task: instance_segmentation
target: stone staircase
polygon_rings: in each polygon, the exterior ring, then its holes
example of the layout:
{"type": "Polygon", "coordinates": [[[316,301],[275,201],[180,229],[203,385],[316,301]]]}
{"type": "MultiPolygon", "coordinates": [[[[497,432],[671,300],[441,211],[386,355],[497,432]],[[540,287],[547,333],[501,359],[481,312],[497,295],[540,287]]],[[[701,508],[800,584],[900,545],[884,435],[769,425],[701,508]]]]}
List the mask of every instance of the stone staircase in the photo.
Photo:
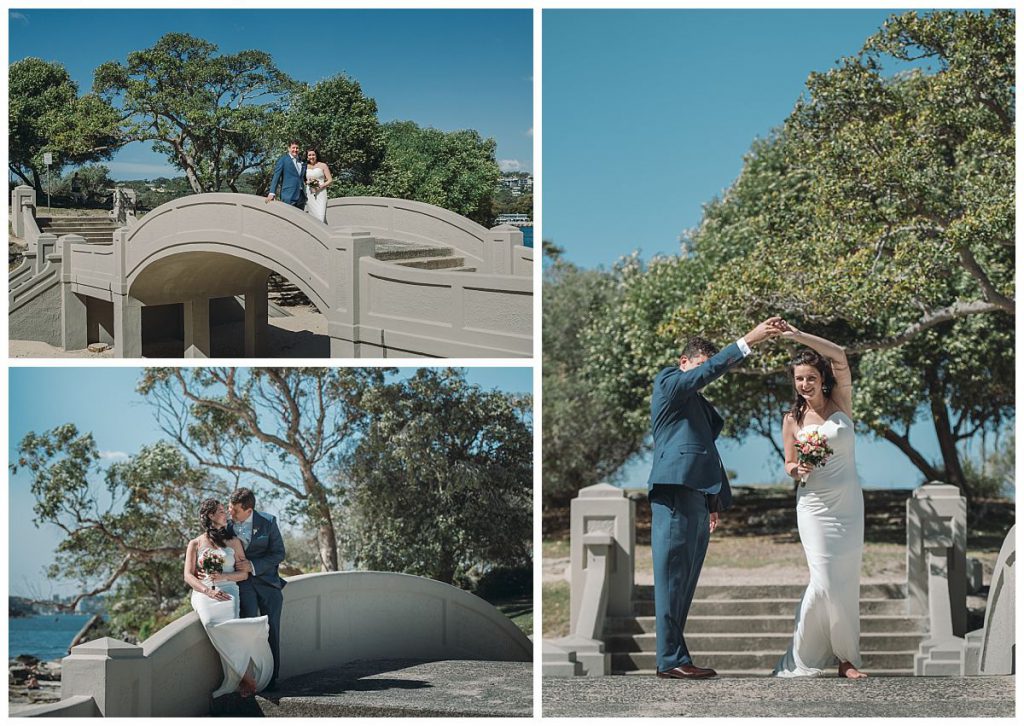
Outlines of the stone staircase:
{"type": "MultiPolygon", "coordinates": [[[[383,261],[391,262],[398,265],[423,269],[457,272],[475,272],[477,268],[465,265],[465,258],[454,254],[453,248],[444,246],[426,246],[392,240],[378,240],[373,258],[383,261]]],[[[309,301],[297,286],[276,274],[272,274],[269,283],[269,297],[272,303],[284,306],[295,305],[311,305],[309,301]]]]}
{"type": "MultiPolygon", "coordinates": [[[[716,669],[722,675],[767,675],[790,644],[796,610],[806,586],[800,585],[709,585],[698,586],[685,629],[687,644],[696,664],[716,669]]],[[[907,615],[905,584],[861,584],[861,648],[864,671],[878,675],[913,675],[914,661],[920,642],[927,637],[928,617],[907,615]]],[[[637,586],[634,591],[634,617],[607,618],[605,625],[605,649],[611,656],[611,672],[615,674],[654,674],[656,665],[653,586],[637,586]]]]}
{"type": "Polygon", "coordinates": [[[119,227],[116,223],[107,217],[69,216],[52,216],[50,217],[37,217],[36,221],[41,233],[49,233],[60,237],[67,234],[76,234],[81,236],[89,243],[111,243],[113,239],[113,233],[119,227]]]}

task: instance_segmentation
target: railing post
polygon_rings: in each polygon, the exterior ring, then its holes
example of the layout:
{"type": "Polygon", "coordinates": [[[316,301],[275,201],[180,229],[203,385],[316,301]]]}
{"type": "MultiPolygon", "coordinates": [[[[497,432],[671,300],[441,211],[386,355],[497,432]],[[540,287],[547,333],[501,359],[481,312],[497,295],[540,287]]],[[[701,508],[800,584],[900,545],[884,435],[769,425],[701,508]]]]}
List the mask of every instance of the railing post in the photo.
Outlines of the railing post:
{"type": "MultiPolygon", "coordinates": [[[[72,244],[85,244],[85,239],[79,235],[69,234],[61,237],[61,268],[60,277],[61,289],[62,345],[65,351],[82,349],[88,347],[88,318],[86,301],[72,290],[72,244]]],[[[44,246],[41,234],[39,248],[42,253],[44,246]]]]}
{"type": "Polygon", "coordinates": [[[25,229],[24,214],[28,213],[25,208],[29,207],[34,209],[36,204],[36,195],[35,191],[31,186],[25,185],[18,185],[12,192],[12,221],[14,233],[17,238],[25,238],[25,229]]]}
{"type": "Polygon", "coordinates": [[[62,660],[61,689],[61,700],[77,696],[92,696],[102,716],[107,717],[127,716],[146,717],[151,715],[151,681],[150,664],[143,654],[144,648],[111,638],[101,638],[72,648],[71,654],[62,660]]]}
{"type": "Polygon", "coordinates": [[[571,502],[570,525],[571,628],[574,633],[582,601],[585,575],[589,562],[584,542],[587,535],[601,533],[611,535],[613,542],[608,554],[609,586],[607,604],[607,616],[628,617],[632,615],[635,538],[635,504],[622,489],[606,484],[599,484],[581,489],[577,497],[571,502]]]}
{"type": "Polygon", "coordinates": [[[907,502],[907,580],[908,606],[913,614],[934,616],[929,631],[936,635],[944,633],[961,637],[966,634],[966,501],[957,487],[934,481],[915,490],[907,502]]]}
{"type": "Polygon", "coordinates": [[[514,274],[514,258],[513,251],[515,246],[521,246],[523,242],[523,232],[518,228],[507,223],[490,228],[488,238],[487,263],[488,269],[484,271],[493,274],[510,275],[514,274]]]}
{"type": "Polygon", "coordinates": [[[137,358],[142,356],[142,303],[131,297],[127,277],[127,239],[130,233],[129,229],[123,227],[115,231],[113,241],[114,275],[112,282],[112,293],[114,313],[114,350],[116,358],[137,358]]]}
{"type": "Polygon", "coordinates": [[[1015,672],[1015,525],[1006,535],[994,568],[987,603],[983,629],[980,635],[979,675],[1007,675],[1015,672]]]}
{"type": "Polygon", "coordinates": [[[341,230],[332,234],[329,247],[330,285],[334,299],[330,303],[330,311],[328,317],[328,331],[331,341],[331,358],[361,358],[360,319],[360,259],[375,254],[375,240],[368,231],[341,230]]]}

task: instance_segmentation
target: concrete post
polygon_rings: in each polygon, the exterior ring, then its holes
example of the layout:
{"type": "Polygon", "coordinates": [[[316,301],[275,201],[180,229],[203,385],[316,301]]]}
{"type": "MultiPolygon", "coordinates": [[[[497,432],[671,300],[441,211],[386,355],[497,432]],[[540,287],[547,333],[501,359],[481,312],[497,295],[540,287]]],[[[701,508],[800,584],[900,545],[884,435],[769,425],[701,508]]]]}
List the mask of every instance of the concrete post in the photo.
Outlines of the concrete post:
{"type": "Polygon", "coordinates": [[[523,233],[519,228],[508,224],[503,224],[490,229],[487,239],[487,249],[485,253],[485,261],[487,269],[480,271],[492,274],[510,275],[514,274],[514,263],[513,250],[515,246],[523,244],[523,233]]]}
{"type": "Polygon", "coordinates": [[[204,297],[183,302],[184,314],[184,358],[209,358],[211,354],[210,309],[210,300],[204,297]]]}
{"type": "Polygon", "coordinates": [[[930,614],[941,619],[932,621],[932,634],[937,635],[936,631],[960,637],[966,635],[966,502],[957,487],[934,481],[915,490],[907,503],[907,577],[908,607],[912,614],[930,614]],[[942,592],[939,602],[930,602],[932,593],[942,592]],[[948,627],[944,624],[948,617],[948,627]]]}
{"type": "MultiPolygon", "coordinates": [[[[61,289],[62,345],[65,351],[82,349],[88,347],[88,317],[86,300],[72,291],[72,244],[85,244],[85,239],[78,235],[69,234],[61,237],[61,271],[60,275],[61,289]]],[[[43,252],[46,246],[41,238],[45,235],[40,235],[39,251],[43,252]]]]}
{"type": "MultiPolygon", "coordinates": [[[[47,233],[41,233],[38,237],[34,246],[35,256],[35,268],[34,272],[39,275],[46,266],[48,256],[58,250],[58,239],[55,234],[47,233]]],[[[84,238],[75,235],[75,241],[79,241],[84,242],[84,238]]]]}
{"type": "Polygon", "coordinates": [[[36,196],[35,191],[31,186],[23,185],[18,185],[12,192],[11,212],[12,216],[12,223],[15,236],[21,238],[25,238],[25,229],[24,214],[28,213],[25,207],[34,208],[36,203],[36,196]]]}
{"type": "Polygon", "coordinates": [[[146,717],[151,715],[151,683],[150,664],[143,654],[143,648],[111,638],[101,638],[72,648],[71,654],[62,660],[61,698],[66,699],[75,696],[92,696],[102,716],[109,717],[127,716],[146,717]]]}
{"type": "Polygon", "coordinates": [[[245,309],[244,335],[245,357],[259,357],[265,355],[268,337],[268,317],[269,313],[268,284],[266,279],[261,283],[246,291],[244,303],[245,309]]]}
{"type": "Polygon", "coordinates": [[[142,303],[127,294],[114,296],[114,352],[116,358],[142,358],[142,303]]]}
{"type": "Polygon", "coordinates": [[[606,615],[613,617],[628,617],[633,614],[632,605],[634,576],[635,528],[635,505],[620,488],[605,483],[583,488],[571,504],[570,529],[571,632],[575,632],[583,603],[587,569],[591,564],[585,542],[585,536],[600,533],[610,535],[613,541],[606,556],[609,581],[606,615]]]}
{"type": "Polygon", "coordinates": [[[371,234],[365,231],[342,230],[332,234],[330,256],[330,272],[335,296],[328,315],[328,333],[331,339],[331,357],[356,358],[361,357],[360,316],[360,260],[364,257],[372,257],[375,252],[376,244],[371,234]]]}

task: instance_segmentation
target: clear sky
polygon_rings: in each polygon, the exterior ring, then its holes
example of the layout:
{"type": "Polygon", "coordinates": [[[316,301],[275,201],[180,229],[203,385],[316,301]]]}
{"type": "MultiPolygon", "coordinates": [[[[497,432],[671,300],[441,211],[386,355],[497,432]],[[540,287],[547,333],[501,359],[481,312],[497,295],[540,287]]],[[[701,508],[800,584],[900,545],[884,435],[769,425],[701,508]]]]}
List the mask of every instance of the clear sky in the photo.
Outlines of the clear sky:
{"type": "MultiPolygon", "coordinates": [[[[156,423],[153,407],[134,390],[141,373],[139,367],[85,367],[13,367],[9,369],[9,459],[16,462],[18,444],[28,431],[42,432],[64,423],[75,423],[81,431],[92,432],[104,459],[112,461],[137,452],[143,445],[167,438],[156,423]]],[[[55,526],[37,528],[32,524],[34,499],[30,491],[30,478],[26,471],[20,471],[10,479],[8,507],[9,527],[9,593],[16,595],[30,595],[32,585],[42,585],[40,595],[71,593],[70,586],[45,582],[42,573],[52,559],[54,549],[62,533],[55,526]]],[[[465,369],[469,381],[484,388],[520,393],[532,393],[532,368],[473,367],[465,369]]],[[[416,368],[402,368],[399,375],[412,376],[416,368]]]]}
{"type": "MultiPolygon", "coordinates": [[[[185,32],[214,43],[223,54],[258,48],[269,53],[279,68],[292,77],[310,84],[342,72],[359,81],[365,94],[377,100],[380,121],[407,120],[448,131],[469,128],[497,141],[497,157],[505,169],[532,171],[533,80],[532,15],[531,10],[364,10],[330,9],[258,10],[254,9],[202,10],[180,9],[148,10],[107,9],[73,10],[22,9],[9,11],[9,61],[34,56],[64,64],[82,93],[91,90],[94,69],[102,63],[114,60],[124,62],[130,52],[151,47],[166,32],[185,32]]],[[[115,180],[180,175],[146,144],[131,144],[107,163],[115,180]]]]}
{"type": "Polygon", "coordinates": [[[593,11],[544,10],[543,24],[543,235],[565,249],[569,260],[584,267],[610,266],[620,257],[640,248],[644,260],[658,253],[677,254],[679,233],[699,223],[703,205],[722,193],[739,176],[743,156],[755,138],[766,136],[789,115],[810,72],[828,70],[840,56],[854,54],[892,11],[884,10],[725,10],[593,11]]]}
{"type": "MultiPolygon", "coordinates": [[[[789,115],[811,71],[827,71],[840,57],[856,53],[894,10],[545,10],[543,18],[543,236],[565,249],[567,259],[583,267],[610,266],[637,248],[646,261],[656,254],[679,254],[678,234],[699,224],[703,205],[722,193],[735,179],[754,138],[766,136],[789,115]]],[[[858,439],[858,470],[865,487],[906,487],[918,484],[920,474],[892,444],[861,435],[858,439]]],[[[766,440],[752,437],[743,442],[723,441],[719,445],[727,468],[737,471],[736,483],[772,482],[785,477],[777,456],[766,440]]],[[[928,457],[937,461],[939,452],[933,428],[926,422],[913,427],[910,440],[928,457]]],[[[620,471],[620,484],[643,487],[650,470],[649,458],[640,457],[620,471]]]]}

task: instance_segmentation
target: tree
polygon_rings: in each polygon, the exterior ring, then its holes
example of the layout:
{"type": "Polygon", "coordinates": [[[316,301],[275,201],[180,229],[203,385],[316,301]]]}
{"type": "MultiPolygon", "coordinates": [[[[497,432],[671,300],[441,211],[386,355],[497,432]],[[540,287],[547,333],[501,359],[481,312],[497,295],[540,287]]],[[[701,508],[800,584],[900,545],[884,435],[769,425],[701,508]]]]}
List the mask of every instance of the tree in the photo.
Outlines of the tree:
{"type": "Polygon", "coordinates": [[[186,544],[199,530],[197,505],[208,496],[223,497],[228,493],[225,484],[212,478],[206,470],[191,466],[182,452],[166,441],[147,446],[126,460],[104,466],[92,434],[80,432],[74,424],[66,424],[40,434],[31,431],[20,441],[17,462],[11,466],[12,474],[23,468],[31,472],[36,525],[53,524],[64,533],[48,573],[51,578],[78,580],[81,592],[61,607],[72,612],[83,599],[111,591],[109,612],[112,630],[121,637],[147,636],[179,608],[190,590],[182,580],[181,571],[186,544]]]}
{"type": "Polygon", "coordinates": [[[485,226],[492,226],[494,217],[492,206],[500,173],[495,157],[496,141],[483,138],[474,129],[446,132],[431,128],[422,128],[409,120],[384,124],[387,151],[383,163],[375,174],[368,193],[375,195],[415,200],[432,204],[465,216],[485,226]]]}
{"type": "MultiPolygon", "coordinates": [[[[545,271],[543,290],[543,363],[542,367],[544,428],[543,459],[543,491],[546,505],[563,505],[580,489],[611,477],[631,456],[643,448],[647,425],[633,426],[614,401],[587,376],[583,333],[607,318],[608,310],[619,303],[622,293],[616,273],[602,270],[582,270],[564,259],[560,249],[545,241],[545,253],[552,262],[545,271]]],[[[608,347],[616,347],[622,341],[608,340],[608,347]]]]}
{"type": "Polygon", "coordinates": [[[64,167],[108,159],[123,142],[118,133],[118,115],[114,108],[96,95],[78,96],[78,87],[62,65],[35,58],[26,58],[9,65],[9,170],[42,193],[41,176],[45,167],[43,153],[52,152],[54,160],[51,170],[59,175],[64,167]]]}
{"type": "Polygon", "coordinates": [[[125,64],[115,61],[102,64],[95,72],[94,90],[106,98],[119,100],[123,111],[126,141],[152,141],[154,150],[165,154],[169,161],[184,172],[194,193],[235,189],[240,175],[266,166],[269,158],[281,151],[275,145],[277,130],[283,127],[289,96],[296,84],[273,64],[270,54],[250,49],[233,55],[217,55],[217,45],[184,33],[167,33],[151,48],[130,53],[125,64]]]}
{"type": "Polygon", "coordinates": [[[468,383],[458,370],[424,368],[408,379],[378,387],[364,399],[370,424],[340,476],[349,510],[346,548],[358,567],[418,574],[449,583],[462,582],[491,568],[529,564],[532,550],[532,428],[528,421],[532,397],[485,391],[468,383]]]}
{"type": "Polygon", "coordinates": [[[383,381],[384,368],[152,368],[145,371],[137,389],[155,404],[161,427],[201,466],[225,472],[239,481],[246,476],[268,485],[267,496],[288,500],[287,512],[296,520],[302,519],[317,532],[321,568],[325,571],[338,571],[338,546],[330,488],[323,478],[354,445],[354,438],[362,429],[368,413],[362,399],[383,381]]]}
{"type": "Polygon", "coordinates": [[[96,203],[109,196],[109,190],[118,184],[109,177],[109,168],[104,165],[85,165],[74,170],[60,179],[53,187],[52,192],[56,195],[71,198],[71,194],[76,191],[83,196],[70,201],[82,203],[96,203]]]}
{"type": "Polygon", "coordinates": [[[385,134],[377,118],[377,106],[374,100],[364,95],[358,82],[344,75],[339,74],[297,92],[288,113],[285,138],[281,139],[281,147],[293,138],[300,139],[303,144],[317,148],[321,159],[328,164],[336,181],[328,189],[332,196],[344,196],[359,193],[369,186],[385,155],[385,134]]]}

